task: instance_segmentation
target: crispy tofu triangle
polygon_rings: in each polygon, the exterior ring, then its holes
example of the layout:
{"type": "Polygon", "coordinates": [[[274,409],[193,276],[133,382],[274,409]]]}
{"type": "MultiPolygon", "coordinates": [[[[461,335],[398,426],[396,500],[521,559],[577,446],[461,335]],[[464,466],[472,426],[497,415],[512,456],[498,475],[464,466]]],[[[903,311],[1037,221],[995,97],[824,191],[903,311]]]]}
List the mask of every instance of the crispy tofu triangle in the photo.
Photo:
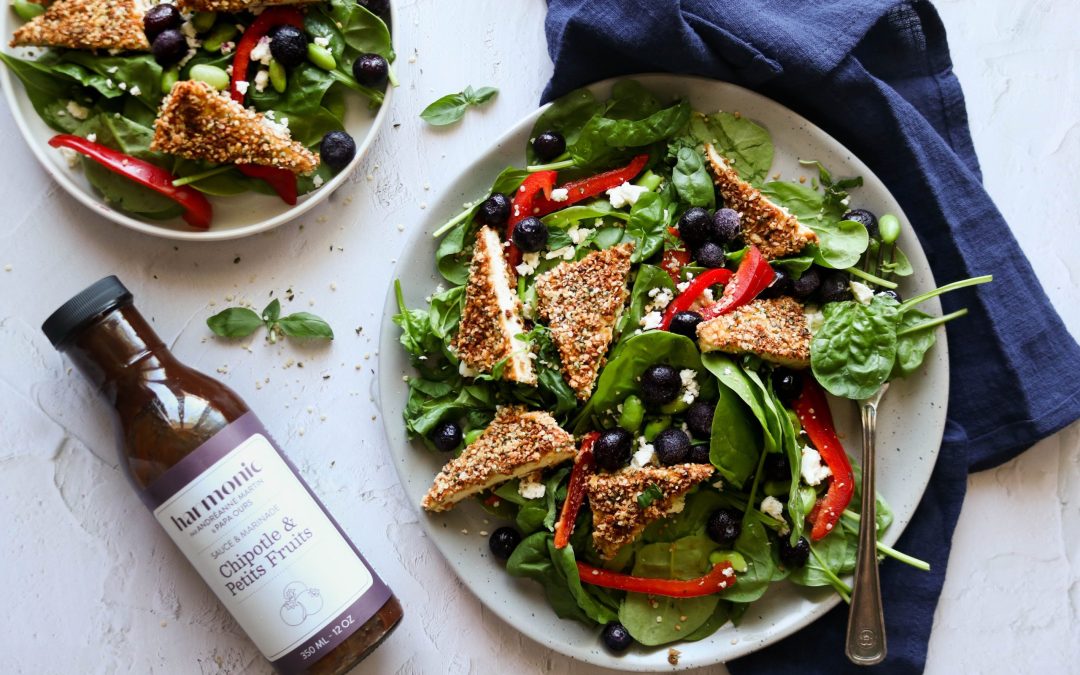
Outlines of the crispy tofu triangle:
{"type": "Polygon", "coordinates": [[[754,353],[764,360],[795,368],[804,368],[810,366],[810,352],[811,336],[804,306],[798,301],[786,295],[773,299],[756,299],[741,307],[699,325],[697,330],[699,347],[702,352],[720,351],[732,354],[754,353]]]}
{"type": "Polygon", "coordinates": [[[588,399],[613,337],[613,333],[628,294],[627,281],[633,244],[627,243],[591,253],[580,261],[563,263],[537,278],[538,313],[548,324],[561,359],[564,378],[580,400],[588,399]]]}
{"type": "Polygon", "coordinates": [[[683,496],[695,485],[710,477],[715,469],[709,464],[681,464],[664,467],[645,466],[641,468],[627,467],[615,473],[600,473],[590,476],[588,483],[589,506],[593,514],[593,544],[604,559],[613,559],[621,547],[633,541],[650,523],[671,514],[680,512],[683,507],[683,496]],[[648,491],[655,493],[658,489],[659,496],[654,495],[644,508],[638,498],[648,491]]]}
{"type": "Polygon", "coordinates": [[[524,333],[522,306],[517,294],[515,274],[506,261],[499,236],[492,228],[484,226],[477,234],[466,290],[466,297],[458,332],[453,341],[453,346],[458,356],[467,367],[480,372],[490,372],[497,362],[505,361],[503,375],[507,380],[534,385],[537,380],[530,346],[517,337],[524,333]]]}
{"type": "Polygon", "coordinates": [[[784,208],[775,204],[751,185],[739,177],[737,173],[718,152],[713,145],[706,143],[705,148],[707,158],[711,167],[715,182],[727,207],[737,211],[741,216],[743,236],[747,243],[756,245],[767,259],[774,259],[797,253],[807,245],[818,241],[817,235],[784,208]]]}
{"type": "Polygon", "coordinates": [[[249,9],[270,7],[279,5],[304,4],[312,2],[316,2],[320,0],[179,0],[178,4],[181,9],[187,11],[222,12],[236,12],[249,9]]]}
{"type": "Polygon", "coordinates": [[[152,149],[190,159],[221,163],[269,166],[288,170],[298,174],[309,173],[317,168],[320,159],[302,145],[292,140],[286,128],[252,111],[201,81],[185,80],[176,83],[164,101],[156,121],[152,149]]]}
{"type": "Polygon", "coordinates": [[[150,51],[150,45],[145,35],[143,24],[143,6],[135,0],[58,0],[46,9],[44,13],[15,30],[10,46],[41,46],[91,50],[100,49],[107,50],[150,51]]]}
{"type": "Polygon", "coordinates": [[[446,511],[467,497],[512,479],[526,476],[541,469],[573,459],[576,454],[576,448],[572,436],[560,427],[549,413],[542,411],[529,411],[519,406],[499,407],[492,422],[474,442],[467,446],[461,455],[449,461],[436,477],[432,486],[422,501],[423,509],[430,511],[446,511]]]}

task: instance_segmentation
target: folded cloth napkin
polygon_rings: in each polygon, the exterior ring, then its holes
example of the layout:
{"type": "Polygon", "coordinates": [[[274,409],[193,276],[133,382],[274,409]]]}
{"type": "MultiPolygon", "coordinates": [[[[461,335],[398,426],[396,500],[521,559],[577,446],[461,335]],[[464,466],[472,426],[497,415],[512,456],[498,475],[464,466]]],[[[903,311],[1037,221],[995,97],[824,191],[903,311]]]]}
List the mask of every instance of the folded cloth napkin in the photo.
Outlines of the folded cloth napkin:
{"type": "MultiPolygon", "coordinates": [[[[546,33],[555,73],[544,95],[546,101],[598,79],[633,73],[667,71],[727,80],[756,90],[803,114],[859,155],[886,184],[912,222],[939,284],[970,276],[993,273],[994,283],[949,294],[941,300],[946,312],[967,306],[971,314],[947,325],[951,368],[949,411],[941,453],[924,498],[898,547],[931,563],[932,572],[923,573],[888,559],[881,569],[890,653],[879,672],[906,673],[923,671],[929,635],[969,471],[996,466],[1080,417],[1080,380],[1059,375],[1080,372],[1080,352],[1045,295],[1007,225],[982,186],[980,170],[969,133],[962,90],[952,70],[944,28],[931,3],[907,0],[647,0],[549,0],[546,33]]],[[[814,625],[774,646],[728,664],[732,673],[833,673],[851,668],[842,652],[847,606],[840,606],[814,625]]]]}

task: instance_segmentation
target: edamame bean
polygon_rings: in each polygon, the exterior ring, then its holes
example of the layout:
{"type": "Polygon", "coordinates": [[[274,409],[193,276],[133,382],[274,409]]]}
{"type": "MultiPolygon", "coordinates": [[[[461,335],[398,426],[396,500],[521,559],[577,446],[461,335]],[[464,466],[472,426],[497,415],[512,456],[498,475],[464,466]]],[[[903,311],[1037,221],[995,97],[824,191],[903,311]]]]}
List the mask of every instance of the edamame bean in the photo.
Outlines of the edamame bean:
{"type": "Polygon", "coordinates": [[[645,188],[651,191],[655,190],[659,186],[662,181],[662,177],[654,173],[650,170],[645,172],[636,182],[636,184],[645,188]]]}
{"type": "Polygon", "coordinates": [[[216,27],[204,41],[202,47],[208,51],[213,52],[220,51],[223,44],[232,40],[236,37],[238,31],[236,26],[230,22],[225,22],[216,27]]]}
{"type": "Polygon", "coordinates": [[[788,494],[790,487],[790,483],[782,481],[766,481],[763,486],[764,493],[768,496],[777,497],[783,496],[788,494]]]}
{"type": "Polygon", "coordinates": [[[176,66],[163,70],[161,78],[161,86],[163,92],[169,92],[179,79],[179,70],[176,66]]]}
{"type": "Polygon", "coordinates": [[[211,29],[216,21],[217,16],[215,12],[196,12],[192,17],[191,22],[197,32],[201,33],[211,29]]]}
{"type": "Polygon", "coordinates": [[[279,93],[284,93],[287,86],[287,74],[283,65],[276,60],[272,59],[269,66],[269,77],[272,87],[279,93]]]}
{"type": "Polygon", "coordinates": [[[336,61],[329,50],[312,42],[307,45],[307,51],[308,59],[315,65],[320,68],[328,71],[336,68],[336,61]]]}
{"type": "Polygon", "coordinates": [[[43,5],[30,2],[23,0],[13,0],[12,7],[18,17],[26,21],[28,21],[44,13],[45,9],[43,5]]]}
{"type": "Polygon", "coordinates": [[[663,416],[663,417],[652,419],[645,424],[643,435],[647,442],[651,443],[660,432],[670,427],[672,422],[670,416],[663,416]]]}
{"type": "Polygon", "coordinates": [[[690,405],[683,396],[679,395],[672,401],[663,405],[659,408],[660,412],[670,415],[682,413],[688,409],[690,405]]]}
{"type": "Polygon", "coordinates": [[[891,244],[895,242],[899,236],[901,227],[898,219],[895,215],[889,214],[883,214],[879,220],[879,229],[881,241],[886,244],[891,244]]]}
{"type": "Polygon", "coordinates": [[[229,87],[230,79],[226,71],[218,67],[206,64],[199,64],[192,67],[190,71],[190,78],[193,80],[203,81],[218,90],[224,90],[229,87]]]}
{"type": "Polygon", "coordinates": [[[474,442],[479,436],[483,433],[484,429],[475,429],[466,433],[464,437],[464,444],[467,446],[474,442]]]}
{"type": "Polygon", "coordinates": [[[710,554],[709,559],[710,564],[714,565],[726,562],[730,564],[735,572],[742,573],[746,572],[748,567],[744,557],[739,553],[735,551],[715,551],[710,554]]]}
{"type": "Polygon", "coordinates": [[[630,395],[623,401],[622,408],[618,422],[618,426],[628,432],[635,434],[639,431],[643,422],[645,411],[644,405],[640,398],[635,395],[630,395]]]}

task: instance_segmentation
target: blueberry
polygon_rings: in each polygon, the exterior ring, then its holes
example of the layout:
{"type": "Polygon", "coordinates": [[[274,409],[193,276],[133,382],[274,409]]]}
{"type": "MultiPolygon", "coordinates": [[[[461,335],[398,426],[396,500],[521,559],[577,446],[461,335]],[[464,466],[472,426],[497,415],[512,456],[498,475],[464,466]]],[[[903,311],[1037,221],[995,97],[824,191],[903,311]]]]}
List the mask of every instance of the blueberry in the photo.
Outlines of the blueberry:
{"type": "Polygon", "coordinates": [[[442,452],[449,452],[454,450],[461,444],[463,437],[463,433],[460,425],[452,421],[445,421],[438,424],[429,435],[429,438],[435,447],[442,452]]]}
{"type": "Polygon", "coordinates": [[[721,268],[725,266],[727,262],[724,250],[720,245],[710,241],[706,241],[696,248],[695,255],[695,259],[701,266],[712,269],[721,268]]]}
{"type": "Polygon", "coordinates": [[[530,216],[520,221],[514,225],[512,236],[513,243],[521,250],[525,252],[533,252],[540,251],[547,243],[549,231],[546,225],[538,218],[530,216]]]}
{"type": "Polygon", "coordinates": [[[711,235],[712,220],[707,210],[700,207],[692,207],[682,214],[678,221],[678,227],[681,239],[690,247],[696,247],[706,242],[711,235]]]}
{"type": "Polygon", "coordinates": [[[602,632],[602,639],[606,647],[613,652],[620,653],[626,651],[633,644],[633,639],[625,627],[620,622],[610,622],[604,628],[602,632]]]}
{"type": "Polygon", "coordinates": [[[690,451],[690,440],[688,435],[679,428],[669,428],[660,432],[653,440],[654,450],[661,464],[666,465],[682,464],[687,461],[690,451]]]}
{"type": "Polygon", "coordinates": [[[791,295],[794,283],[790,274],[782,268],[774,267],[774,278],[770,285],[763,290],[758,296],[763,299],[776,298],[785,295],[791,295]]]}
{"type": "Polygon", "coordinates": [[[167,29],[158,34],[152,41],[151,49],[154,59],[159,65],[167,67],[179,61],[187,54],[188,46],[184,35],[177,29],[167,29]]]}
{"type": "Polygon", "coordinates": [[[666,365],[654,365],[646,369],[643,373],[640,380],[640,396],[646,403],[654,405],[662,405],[675,399],[681,388],[681,381],[678,371],[673,367],[666,365]]]}
{"type": "Polygon", "coordinates": [[[789,542],[789,537],[784,536],[780,538],[778,550],[781,563],[788,569],[795,569],[803,567],[807,563],[810,552],[810,546],[808,541],[801,536],[793,547],[789,542]]]}
{"type": "Polygon", "coordinates": [[[479,219],[483,224],[497,228],[500,228],[505,225],[510,215],[511,209],[511,201],[509,197],[502,193],[494,193],[483,202],[478,209],[477,214],[479,219]]]}
{"type": "Polygon", "coordinates": [[[690,452],[688,459],[689,462],[697,464],[711,464],[709,443],[701,443],[692,446],[690,452]]]}
{"type": "Polygon", "coordinates": [[[899,303],[903,302],[901,295],[895,290],[891,289],[884,289],[877,292],[877,295],[890,297],[899,303]]]}
{"type": "Polygon", "coordinates": [[[154,6],[145,12],[143,19],[144,30],[148,40],[152,41],[160,34],[169,29],[179,29],[183,21],[181,14],[175,5],[163,3],[154,6]]]}
{"type": "Polygon", "coordinates": [[[781,367],[777,367],[772,374],[772,383],[775,392],[782,402],[789,403],[798,397],[802,388],[802,374],[797,371],[781,367]]]}
{"type": "Polygon", "coordinates": [[[741,220],[739,214],[732,209],[728,208],[718,209],[713,217],[713,233],[718,243],[729,243],[733,241],[741,235],[741,220]]]}
{"type": "Polygon", "coordinates": [[[306,60],[307,56],[308,39],[304,32],[291,25],[281,25],[272,32],[270,43],[270,50],[274,59],[286,67],[292,68],[298,66],[306,60]]]}
{"type": "Polygon", "coordinates": [[[593,445],[593,452],[596,464],[602,469],[613,472],[618,470],[629,463],[632,452],[633,439],[630,433],[620,428],[616,428],[602,433],[593,445]]]}
{"type": "Polygon", "coordinates": [[[364,7],[374,14],[385,20],[389,20],[389,0],[357,0],[357,4],[364,7]]]}
{"type": "Polygon", "coordinates": [[[673,316],[669,327],[670,332],[682,335],[696,341],[697,337],[696,331],[698,326],[702,321],[702,317],[699,313],[692,311],[680,311],[673,316]]]}
{"type": "Polygon", "coordinates": [[[693,436],[699,439],[710,439],[712,425],[715,409],[715,404],[711,402],[698,399],[691,404],[686,413],[686,420],[687,426],[693,436]]]}
{"type": "Polygon", "coordinates": [[[879,238],[879,230],[877,217],[870,211],[863,209],[853,209],[845,213],[842,217],[845,220],[853,220],[864,225],[867,230],[870,238],[879,238]]]}
{"type": "Polygon", "coordinates": [[[839,271],[835,271],[825,276],[821,283],[819,291],[819,296],[822,302],[826,303],[831,302],[838,302],[852,299],[852,293],[850,289],[849,277],[846,273],[839,271]]]}
{"type": "Polygon", "coordinates": [[[541,133],[534,138],[532,142],[533,149],[539,159],[545,162],[549,162],[553,160],[564,152],[566,148],[566,141],[563,135],[551,130],[548,130],[541,133]]]}
{"type": "Polygon", "coordinates": [[[791,479],[790,466],[787,456],[781,452],[779,453],[767,453],[763,461],[763,469],[764,475],[767,480],[775,481],[790,482],[791,479]]]}
{"type": "Polygon", "coordinates": [[[706,529],[708,536],[723,548],[730,549],[741,532],[741,513],[732,509],[721,508],[713,512],[708,519],[706,529]]]}
{"type": "Polygon", "coordinates": [[[489,540],[489,547],[493,555],[500,560],[505,560],[509,558],[521,541],[522,537],[518,531],[510,527],[500,527],[493,532],[489,540]]]}
{"type": "Polygon", "coordinates": [[[805,299],[811,296],[817,291],[821,283],[821,276],[816,267],[811,267],[802,273],[800,278],[794,281],[792,285],[792,292],[797,298],[805,299]]]}
{"type": "Polygon", "coordinates": [[[389,65],[385,58],[377,54],[371,53],[367,53],[359,56],[354,62],[352,68],[354,77],[360,85],[369,86],[375,86],[380,84],[387,78],[389,71],[389,65]]]}
{"type": "Polygon", "coordinates": [[[336,173],[341,171],[349,164],[356,154],[356,145],[352,136],[343,131],[331,131],[325,134],[321,142],[319,151],[321,160],[336,173]]]}

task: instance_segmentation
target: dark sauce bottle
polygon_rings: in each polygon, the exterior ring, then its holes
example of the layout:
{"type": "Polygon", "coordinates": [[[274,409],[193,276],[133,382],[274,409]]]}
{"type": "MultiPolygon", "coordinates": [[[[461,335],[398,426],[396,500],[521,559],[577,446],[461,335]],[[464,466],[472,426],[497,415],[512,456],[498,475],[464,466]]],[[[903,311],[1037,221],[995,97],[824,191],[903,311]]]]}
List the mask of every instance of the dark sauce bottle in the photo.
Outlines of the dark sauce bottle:
{"type": "Polygon", "coordinates": [[[219,382],[178,362],[132,304],[132,295],[116,277],[104,278],[72,298],[46,320],[42,329],[56,348],[65,353],[113,406],[128,476],[157,520],[264,655],[280,673],[343,674],[358,663],[391,633],[403,616],[399,602],[370,567],[239,396],[219,382]]]}

